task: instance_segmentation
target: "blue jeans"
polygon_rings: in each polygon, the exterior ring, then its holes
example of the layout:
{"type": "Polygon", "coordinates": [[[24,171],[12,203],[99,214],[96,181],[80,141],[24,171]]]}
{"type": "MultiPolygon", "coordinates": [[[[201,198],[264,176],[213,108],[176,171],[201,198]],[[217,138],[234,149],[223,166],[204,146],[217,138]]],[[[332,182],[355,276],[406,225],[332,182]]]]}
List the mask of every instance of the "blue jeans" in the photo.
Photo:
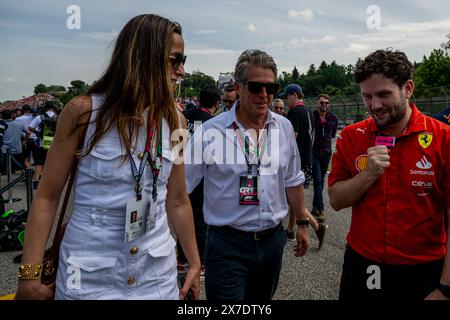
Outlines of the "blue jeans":
{"type": "Polygon", "coordinates": [[[274,233],[261,240],[256,240],[248,236],[229,232],[209,226],[206,235],[205,258],[205,287],[207,300],[215,301],[232,300],[270,300],[276,290],[282,265],[282,259],[286,238],[283,226],[279,224],[274,233]]]}
{"type": "Polygon", "coordinates": [[[315,155],[317,154],[313,154],[313,162],[312,171],[314,187],[314,191],[313,206],[320,210],[324,210],[323,195],[324,183],[328,167],[331,157],[331,153],[324,153],[320,156],[315,155]]]}

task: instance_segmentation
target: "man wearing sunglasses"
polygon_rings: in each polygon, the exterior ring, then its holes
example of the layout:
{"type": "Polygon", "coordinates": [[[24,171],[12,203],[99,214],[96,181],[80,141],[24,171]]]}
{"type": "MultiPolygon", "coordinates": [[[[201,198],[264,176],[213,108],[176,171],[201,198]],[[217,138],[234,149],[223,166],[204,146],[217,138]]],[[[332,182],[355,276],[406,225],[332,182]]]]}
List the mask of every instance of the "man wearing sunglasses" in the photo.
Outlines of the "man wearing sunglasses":
{"type": "Polygon", "coordinates": [[[272,57],[260,50],[246,50],[239,57],[235,69],[236,89],[240,98],[229,112],[224,112],[203,124],[202,131],[197,130],[184,151],[188,193],[204,178],[204,213],[205,221],[208,225],[205,248],[205,286],[207,299],[215,301],[228,300],[270,300],[275,292],[278,284],[286,238],[282,222],[288,212],[286,194],[298,220],[297,244],[294,248],[294,256],[303,256],[309,248],[307,214],[304,205],[303,175],[293,129],[289,121],[283,117],[268,111],[274,95],[278,90],[276,65],[272,57]],[[195,161],[195,154],[202,155],[201,163],[195,161]]]}
{"type": "Polygon", "coordinates": [[[315,124],[315,135],[313,147],[313,162],[312,169],[314,188],[313,208],[311,212],[320,223],[325,221],[323,197],[323,190],[325,177],[327,172],[332,153],[332,139],[336,136],[338,121],[337,116],[329,110],[330,99],[328,95],[321,93],[317,99],[317,110],[313,111],[315,124]]]}
{"type": "Polygon", "coordinates": [[[272,111],[280,115],[283,115],[284,111],[284,101],[282,99],[276,98],[278,99],[274,99],[271,106],[271,111],[272,111]]]}

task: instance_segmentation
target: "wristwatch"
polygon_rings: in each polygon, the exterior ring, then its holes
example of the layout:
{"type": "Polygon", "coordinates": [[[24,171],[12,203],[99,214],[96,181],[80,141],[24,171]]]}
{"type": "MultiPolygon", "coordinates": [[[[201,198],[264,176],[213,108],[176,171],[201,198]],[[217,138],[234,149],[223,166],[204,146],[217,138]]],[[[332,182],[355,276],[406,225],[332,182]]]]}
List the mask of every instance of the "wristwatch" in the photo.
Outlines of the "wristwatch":
{"type": "Polygon", "coordinates": [[[437,289],[446,297],[450,299],[450,285],[445,285],[441,283],[437,286],[437,289]]]}
{"type": "Polygon", "coordinates": [[[296,222],[297,225],[303,227],[303,226],[307,227],[311,224],[310,223],[308,219],[305,220],[301,219],[297,219],[296,222]]]}

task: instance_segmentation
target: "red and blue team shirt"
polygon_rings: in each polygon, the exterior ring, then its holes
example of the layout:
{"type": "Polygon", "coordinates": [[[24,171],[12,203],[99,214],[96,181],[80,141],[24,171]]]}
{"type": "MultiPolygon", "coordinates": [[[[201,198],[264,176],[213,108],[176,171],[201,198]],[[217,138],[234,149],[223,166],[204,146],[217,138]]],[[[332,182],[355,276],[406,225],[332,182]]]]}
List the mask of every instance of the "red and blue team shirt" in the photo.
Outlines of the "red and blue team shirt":
{"type": "MultiPolygon", "coordinates": [[[[369,259],[380,263],[409,265],[428,262],[444,258],[446,251],[446,234],[444,218],[450,205],[450,127],[430,117],[423,115],[414,104],[410,103],[412,111],[411,118],[404,133],[396,137],[394,147],[390,147],[390,166],[378,180],[373,184],[362,198],[352,208],[352,218],[347,240],[348,244],[358,253],[369,259]]],[[[332,159],[332,168],[328,181],[328,185],[351,178],[368,166],[367,148],[374,146],[378,131],[374,119],[370,118],[344,128],[337,140],[336,149],[332,159]]]]}

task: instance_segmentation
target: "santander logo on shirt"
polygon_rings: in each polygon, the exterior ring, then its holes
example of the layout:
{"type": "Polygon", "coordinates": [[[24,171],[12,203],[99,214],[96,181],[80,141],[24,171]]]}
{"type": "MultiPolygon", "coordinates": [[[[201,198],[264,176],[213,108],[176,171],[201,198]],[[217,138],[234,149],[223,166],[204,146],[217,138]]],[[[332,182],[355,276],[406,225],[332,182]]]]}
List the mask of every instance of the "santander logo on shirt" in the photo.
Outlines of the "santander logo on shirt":
{"type": "Polygon", "coordinates": [[[422,169],[428,169],[432,168],[432,165],[424,155],[416,164],[417,168],[422,169]]]}
{"type": "Polygon", "coordinates": [[[414,169],[410,169],[410,175],[417,175],[434,176],[434,171],[432,170],[428,170],[432,168],[432,163],[427,159],[425,155],[416,163],[416,167],[420,170],[414,169]]]}

